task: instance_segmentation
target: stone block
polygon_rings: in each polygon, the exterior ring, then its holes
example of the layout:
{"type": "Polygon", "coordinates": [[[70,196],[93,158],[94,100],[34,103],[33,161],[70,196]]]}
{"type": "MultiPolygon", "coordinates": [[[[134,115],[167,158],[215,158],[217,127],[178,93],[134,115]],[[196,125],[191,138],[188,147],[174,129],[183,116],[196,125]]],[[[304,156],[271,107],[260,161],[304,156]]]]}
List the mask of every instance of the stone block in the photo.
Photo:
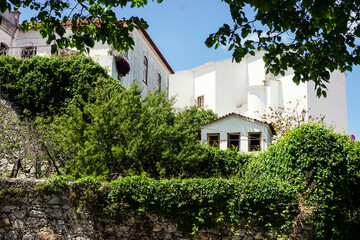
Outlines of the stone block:
{"type": "Polygon", "coordinates": [[[5,238],[7,240],[7,239],[12,240],[19,238],[18,237],[18,232],[16,231],[12,231],[8,232],[8,233],[5,238]]]}
{"type": "Polygon", "coordinates": [[[259,232],[255,234],[254,239],[258,240],[263,239],[262,236],[263,235],[259,232]]]}
{"type": "Polygon", "coordinates": [[[153,230],[154,232],[158,232],[162,230],[163,228],[161,225],[157,224],[155,226],[154,224],[153,230]]]}
{"type": "Polygon", "coordinates": [[[54,197],[52,198],[51,198],[49,202],[47,203],[51,205],[55,204],[59,204],[60,202],[60,201],[59,197],[54,197]]]}
{"type": "Polygon", "coordinates": [[[152,222],[154,222],[158,221],[158,217],[159,218],[156,214],[149,214],[148,216],[152,222]]]}
{"type": "Polygon", "coordinates": [[[61,219],[62,217],[62,212],[59,210],[54,210],[50,212],[50,218],[55,219],[61,219]]]}
{"type": "Polygon", "coordinates": [[[45,217],[45,214],[43,212],[36,210],[32,210],[27,214],[31,217],[37,218],[41,218],[45,217]]]}
{"type": "Polygon", "coordinates": [[[16,211],[15,210],[14,215],[16,218],[20,219],[24,218],[25,214],[25,212],[23,211],[16,211]]]}
{"type": "Polygon", "coordinates": [[[10,213],[14,208],[15,207],[9,206],[4,206],[1,210],[2,213],[10,213]]]}
{"type": "Polygon", "coordinates": [[[6,226],[9,226],[10,225],[10,221],[9,218],[2,218],[4,219],[0,219],[0,228],[2,228],[6,226]]]}
{"type": "Polygon", "coordinates": [[[27,233],[23,236],[22,240],[35,240],[35,235],[34,235],[30,233],[27,233]]]}
{"type": "Polygon", "coordinates": [[[169,225],[164,226],[164,230],[169,233],[173,233],[177,231],[177,229],[176,225],[171,224],[167,224],[169,225]]]}
{"type": "Polygon", "coordinates": [[[13,225],[12,226],[17,229],[22,229],[24,226],[24,224],[21,220],[17,219],[13,222],[13,225]]]}

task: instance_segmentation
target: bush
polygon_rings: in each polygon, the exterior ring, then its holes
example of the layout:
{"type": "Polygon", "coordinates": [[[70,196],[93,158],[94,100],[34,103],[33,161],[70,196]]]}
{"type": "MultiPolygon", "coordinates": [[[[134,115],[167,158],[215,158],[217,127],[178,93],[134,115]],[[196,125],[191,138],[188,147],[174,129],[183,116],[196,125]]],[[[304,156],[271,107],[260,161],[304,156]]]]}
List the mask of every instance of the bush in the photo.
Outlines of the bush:
{"type": "Polygon", "coordinates": [[[91,208],[95,213],[111,215],[116,218],[122,218],[130,212],[134,211],[139,214],[154,213],[171,219],[185,228],[191,228],[195,233],[199,230],[213,228],[228,228],[232,229],[245,228],[250,231],[254,228],[261,229],[264,238],[274,239],[284,238],[331,239],[356,239],[360,233],[359,212],[360,200],[359,186],[360,180],[359,143],[350,141],[347,136],[335,133],[320,125],[304,125],[292,131],[265,152],[257,156],[247,155],[243,156],[231,151],[222,151],[205,146],[199,146],[204,152],[203,160],[178,163],[184,173],[193,167],[193,171],[188,172],[188,176],[195,175],[196,169],[202,177],[208,172],[226,172],[241,173],[240,177],[197,179],[182,179],[156,180],[140,176],[119,178],[109,183],[99,184],[98,180],[89,178],[75,182],[75,188],[81,198],[81,203],[91,208]]]}
{"type": "Polygon", "coordinates": [[[246,167],[246,177],[255,181],[277,181],[280,185],[287,184],[295,187],[294,197],[298,202],[299,214],[307,224],[312,224],[319,239],[354,239],[359,233],[360,222],[358,217],[360,208],[360,158],[360,147],[359,142],[353,142],[345,135],[338,134],[320,125],[309,124],[301,126],[292,131],[256,159],[248,163],[246,167]]]}
{"type": "Polygon", "coordinates": [[[36,57],[29,59],[19,59],[14,57],[4,56],[0,56],[0,92],[8,97],[10,101],[15,103],[23,110],[28,110],[32,116],[40,115],[47,116],[60,112],[65,109],[68,103],[76,96],[80,96],[86,99],[88,91],[99,78],[107,78],[109,77],[105,69],[88,57],[78,56],[73,55],[67,58],[53,57],[49,58],[43,57],[36,57]]]}
{"type": "Polygon", "coordinates": [[[197,177],[202,178],[221,177],[228,178],[241,175],[243,165],[250,160],[254,156],[250,154],[240,153],[236,150],[221,150],[217,148],[206,145],[197,144],[193,149],[194,153],[189,155],[184,158],[181,164],[182,166],[182,177],[187,178],[197,177]]]}
{"type": "Polygon", "coordinates": [[[199,114],[176,114],[173,110],[173,102],[168,100],[165,91],[159,94],[155,91],[149,94],[142,100],[140,88],[135,84],[129,89],[124,89],[115,81],[101,81],[89,94],[90,101],[77,101],[70,105],[67,113],[55,119],[51,135],[53,139],[60,148],[58,152],[63,154],[61,158],[65,158],[65,173],[78,177],[90,175],[111,178],[119,176],[138,175],[144,174],[154,178],[178,176],[183,176],[183,159],[192,154],[198,154],[194,150],[198,142],[196,138],[200,120],[194,120],[196,116],[204,116],[204,119],[214,118],[216,115],[207,111],[195,110],[199,114]]]}

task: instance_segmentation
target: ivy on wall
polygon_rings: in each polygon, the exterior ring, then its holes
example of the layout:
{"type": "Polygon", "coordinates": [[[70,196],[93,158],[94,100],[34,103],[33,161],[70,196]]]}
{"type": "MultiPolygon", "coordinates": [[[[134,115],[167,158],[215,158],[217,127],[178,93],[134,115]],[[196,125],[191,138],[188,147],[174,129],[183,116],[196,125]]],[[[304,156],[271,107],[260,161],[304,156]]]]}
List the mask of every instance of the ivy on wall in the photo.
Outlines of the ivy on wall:
{"type": "MultiPolygon", "coordinates": [[[[95,214],[103,214],[117,218],[123,218],[133,210],[138,214],[154,213],[173,220],[186,229],[190,229],[194,232],[203,229],[215,228],[219,229],[224,228],[235,229],[239,226],[261,229],[264,234],[264,238],[296,238],[302,236],[313,239],[355,239],[360,233],[360,222],[358,217],[360,208],[360,160],[360,144],[349,140],[347,136],[335,133],[323,126],[315,125],[304,125],[291,132],[265,152],[256,157],[250,158],[240,170],[241,177],[234,176],[226,179],[220,178],[190,179],[171,179],[157,180],[139,176],[120,178],[110,182],[105,182],[101,179],[87,177],[75,181],[72,186],[78,198],[78,203],[93,210],[95,214]]],[[[61,186],[62,179],[54,179],[54,183],[49,185],[61,186]]]]}

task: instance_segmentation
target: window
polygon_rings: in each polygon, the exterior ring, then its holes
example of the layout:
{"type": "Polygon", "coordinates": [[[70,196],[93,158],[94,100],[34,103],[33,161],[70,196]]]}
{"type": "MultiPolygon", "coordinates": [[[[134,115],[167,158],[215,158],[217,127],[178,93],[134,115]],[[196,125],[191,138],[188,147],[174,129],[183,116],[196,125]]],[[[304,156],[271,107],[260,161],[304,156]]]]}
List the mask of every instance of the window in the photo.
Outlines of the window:
{"type": "Polygon", "coordinates": [[[208,145],[219,148],[220,140],[220,134],[218,133],[210,133],[212,134],[207,134],[207,141],[208,145]]]}
{"type": "Polygon", "coordinates": [[[148,72],[148,60],[144,55],[143,66],[143,81],[146,85],[147,84],[148,72]]]}
{"type": "Polygon", "coordinates": [[[198,96],[197,99],[197,106],[200,107],[204,107],[204,95],[200,96],[198,96]]]}
{"type": "Polygon", "coordinates": [[[1,43],[0,46],[0,56],[3,55],[7,55],[8,53],[8,48],[6,44],[5,43],[1,43]]]}
{"type": "Polygon", "coordinates": [[[261,132],[254,132],[252,133],[248,133],[248,148],[249,152],[253,151],[257,151],[261,150],[261,132]]]}
{"type": "Polygon", "coordinates": [[[227,140],[228,144],[228,148],[231,149],[235,149],[239,150],[240,148],[240,133],[228,133],[228,138],[227,140]]]}
{"type": "Polygon", "coordinates": [[[158,92],[160,93],[161,91],[161,76],[158,72],[157,77],[158,92]]]}
{"type": "Polygon", "coordinates": [[[37,48],[35,47],[26,47],[22,49],[21,54],[21,58],[23,59],[27,59],[31,58],[36,55],[37,48]]]}

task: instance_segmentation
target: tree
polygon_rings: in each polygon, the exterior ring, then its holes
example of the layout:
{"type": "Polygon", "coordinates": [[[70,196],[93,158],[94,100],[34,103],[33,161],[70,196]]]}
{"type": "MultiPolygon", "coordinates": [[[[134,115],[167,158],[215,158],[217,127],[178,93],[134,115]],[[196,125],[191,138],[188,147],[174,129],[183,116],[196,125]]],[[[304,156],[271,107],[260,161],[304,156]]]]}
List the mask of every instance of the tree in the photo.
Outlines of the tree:
{"type": "Polygon", "coordinates": [[[58,154],[56,158],[64,159],[65,173],[78,177],[86,175],[103,176],[110,178],[119,176],[136,175],[144,174],[156,178],[162,177],[181,176],[183,172],[182,168],[183,160],[192,154],[196,154],[198,128],[201,123],[200,116],[210,120],[216,117],[214,113],[195,108],[183,113],[174,113],[173,108],[173,100],[168,100],[165,92],[159,93],[155,90],[142,99],[139,87],[135,84],[128,89],[123,88],[116,80],[99,81],[97,86],[89,93],[89,100],[83,101],[81,99],[70,104],[66,113],[54,120],[52,131],[49,135],[56,142],[52,145],[61,148],[56,150],[58,154]]]}
{"type": "MultiPolygon", "coordinates": [[[[51,51],[54,54],[59,48],[74,47],[82,51],[88,50],[93,47],[96,41],[111,44],[115,49],[126,51],[134,45],[134,41],[129,34],[135,28],[141,27],[146,28],[148,27],[145,21],[137,17],[133,17],[119,21],[115,15],[114,8],[119,7],[123,8],[129,4],[133,7],[142,7],[147,4],[148,0],[114,0],[110,1],[96,0],[90,0],[86,1],[80,0],[73,1],[61,0],[52,1],[6,0],[0,0],[0,10],[2,13],[8,10],[16,10],[20,8],[30,9],[37,12],[29,21],[25,21],[20,25],[21,30],[26,31],[33,29],[40,29],[40,33],[43,38],[47,38],[47,44],[52,44],[51,51]],[[72,34],[67,37],[65,26],[66,22],[71,25],[72,34]]],[[[159,4],[163,0],[157,0],[159,4]]]]}
{"type": "Polygon", "coordinates": [[[316,117],[309,115],[309,111],[304,108],[304,104],[302,100],[306,100],[306,96],[302,99],[297,99],[294,103],[290,101],[286,104],[286,107],[269,107],[267,112],[264,113],[261,117],[263,120],[272,123],[276,132],[276,136],[274,136],[275,140],[279,139],[281,137],[288,132],[293,129],[300,126],[305,123],[310,123],[323,124],[325,116],[316,117]]]}
{"type": "MultiPolygon", "coordinates": [[[[301,82],[314,81],[318,96],[326,96],[326,84],[330,78],[330,72],[339,69],[343,72],[352,70],[353,65],[360,65],[360,47],[356,41],[360,34],[359,15],[360,3],[353,0],[331,0],[327,1],[317,0],[275,0],[271,1],[251,0],[236,1],[228,0],[221,0],[228,4],[235,24],[231,27],[225,23],[216,33],[211,34],[205,42],[208,47],[224,45],[233,51],[233,59],[238,63],[248,53],[253,55],[255,50],[266,50],[264,59],[268,72],[278,75],[284,75],[286,70],[290,68],[294,69],[293,81],[298,84],[301,82]],[[255,12],[254,18],[249,18],[250,12],[244,10],[249,8],[255,12]],[[258,40],[252,40],[251,35],[256,35],[258,40]]],[[[39,29],[42,36],[47,39],[47,43],[52,45],[52,53],[56,52],[58,48],[75,47],[81,50],[89,50],[98,40],[113,45],[114,49],[126,51],[134,45],[133,40],[129,34],[134,28],[142,27],[147,28],[146,22],[142,19],[135,17],[118,21],[114,11],[115,7],[126,7],[129,3],[131,7],[142,7],[147,4],[148,0],[116,0],[108,1],[98,0],[84,1],[80,0],[72,1],[60,0],[39,2],[24,0],[0,0],[0,12],[22,8],[36,10],[35,16],[21,25],[21,30],[39,29]],[[70,36],[65,35],[64,23],[70,23],[72,32],[70,36]]],[[[156,0],[159,4],[163,0],[156,0]]]]}
{"type": "Polygon", "coordinates": [[[293,81],[297,84],[308,81],[314,81],[318,96],[326,96],[326,84],[329,80],[331,72],[337,69],[343,72],[352,70],[352,66],[360,64],[360,46],[356,40],[360,35],[360,27],[359,23],[360,13],[360,2],[351,0],[330,0],[326,1],[318,0],[275,0],[271,1],[253,0],[234,1],[230,0],[222,0],[229,5],[234,24],[231,28],[226,23],[215,33],[211,34],[206,41],[207,46],[217,48],[220,44],[228,46],[228,50],[233,50],[233,59],[238,63],[247,54],[255,55],[255,50],[266,50],[264,59],[267,70],[275,75],[283,74],[291,67],[294,71],[293,81]],[[250,7],[255,13],[254,17],[250,18],[245,10],[250,7]],[[252,40],[251,35],[256,35],[257,40],[252,40]]]}

